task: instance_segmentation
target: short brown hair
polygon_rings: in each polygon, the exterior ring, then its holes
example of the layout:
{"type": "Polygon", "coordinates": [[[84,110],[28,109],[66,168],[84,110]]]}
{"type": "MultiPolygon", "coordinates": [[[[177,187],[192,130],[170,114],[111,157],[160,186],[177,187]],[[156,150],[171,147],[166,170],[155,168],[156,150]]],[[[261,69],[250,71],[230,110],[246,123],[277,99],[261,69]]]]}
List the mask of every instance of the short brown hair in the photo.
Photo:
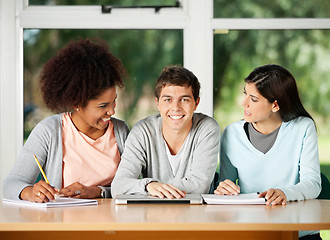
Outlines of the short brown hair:
{"type": "Polygon", "coordinates": [[[168,66],[163,69],[159,77],[158,78],[155,89],[155,95],[157,99],[159,99],[162,88],[166,86],[166,85],[183,86],[190,87],[192,88],[192,92],[195,102],[199,98],[200,86],[200,84],[197,78],[192,72],[185,68],[181,66],[177,65],[172,65],[174,66],[168,66]]]}

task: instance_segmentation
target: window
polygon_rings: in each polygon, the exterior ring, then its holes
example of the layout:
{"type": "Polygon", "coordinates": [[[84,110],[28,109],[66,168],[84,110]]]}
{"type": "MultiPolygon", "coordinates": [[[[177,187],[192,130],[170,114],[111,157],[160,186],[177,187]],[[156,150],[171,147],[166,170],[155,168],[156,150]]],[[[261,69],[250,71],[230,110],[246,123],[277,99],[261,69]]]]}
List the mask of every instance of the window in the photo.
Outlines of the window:
{"type": "Polygon", "coordinates": [[[282,1],[246,0],[242,1],[238,0],[214,0],[214,17],[217,18],[330,18],[330,2],[322,0],[300,0],[282,1]]]}

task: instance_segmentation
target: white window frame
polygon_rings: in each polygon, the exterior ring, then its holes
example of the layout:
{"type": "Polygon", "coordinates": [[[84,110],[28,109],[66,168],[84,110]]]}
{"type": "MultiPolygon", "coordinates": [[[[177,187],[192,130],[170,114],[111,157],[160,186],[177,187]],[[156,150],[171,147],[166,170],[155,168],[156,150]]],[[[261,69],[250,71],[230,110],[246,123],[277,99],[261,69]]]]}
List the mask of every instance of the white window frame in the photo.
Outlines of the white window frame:
{"type": "MultiPolygon", "coordinates": [[[[109,14],[101,14],[101,6],[28,6],[28,0],[0,0],[0,7],[0,127],[0,179],[2,183],[9,172],[23,143],[23,28],[62,29],[68,28],[80,29],[182,29],[184,41],[184,66],[193,71],[201,81],[201,102],[197,110],[213,117],[213,31],[218,29],[225,30],[242,30],[301,29],[330,29],[330,18],[317,19],[303,18],[266,19],[260,18],[256,19],[252,18],[237,19],[223,18],[213,19],[213,0],[180,0],[182,8],[175,8],[161,9],[158,14],[152,9],[115,9],[109,14]]],[[[0,195],[2,197],[2,186],[0,195]]]]}

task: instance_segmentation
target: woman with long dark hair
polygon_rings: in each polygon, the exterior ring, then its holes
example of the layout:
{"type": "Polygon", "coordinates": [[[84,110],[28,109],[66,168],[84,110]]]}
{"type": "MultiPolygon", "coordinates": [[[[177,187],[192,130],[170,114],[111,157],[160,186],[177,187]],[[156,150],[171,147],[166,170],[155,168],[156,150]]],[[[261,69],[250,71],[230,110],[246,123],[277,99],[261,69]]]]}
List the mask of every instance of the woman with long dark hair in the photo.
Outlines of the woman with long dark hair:
{"type": "MultiPolygon", "coordinates": [[[[221,139],[220,160],[220,182],[214,193],[220,195],[235,195],[242,193],[260,192],[260,197],[265,197],[268,205],[284,205],[289,201],[312,199],[318,197],[321,190],[320,167],[319,163],[316,127],[313,119],[303,106],[300,100],[295,79],[289,71],[279,65],[266,65],[254,69],[245,80],[244,92],[245,96],[242,105],[244,109],[244,120],[229,125],[224,131],[221,139]]],[[[312,239],[320,239],[318,232],[300,232],[300,236],[308,235],[312,239]]]]}

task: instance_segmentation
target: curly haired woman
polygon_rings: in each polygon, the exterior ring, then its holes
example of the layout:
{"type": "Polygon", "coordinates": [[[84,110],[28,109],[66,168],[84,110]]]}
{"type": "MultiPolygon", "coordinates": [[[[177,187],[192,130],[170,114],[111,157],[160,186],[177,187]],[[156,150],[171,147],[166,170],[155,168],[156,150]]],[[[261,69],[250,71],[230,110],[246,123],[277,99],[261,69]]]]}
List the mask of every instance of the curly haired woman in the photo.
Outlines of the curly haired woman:
{"type": "Polygon", "coordinates": [[[84,198],[111,197],[110,187],[119,163],[129,129],[125,122],[112,117],[115,112],[117,95],[116,91],[117,87],[123,87],[122,77],[124,70],[121,61],[111,54],[105,42],[83,39],[76,41],[71,41],[52,58],[44,66],[40,76],[40,86],[45,104],[51,110],[57,113],[43,120],[34,128],[22,149],[12,170],[4,183],[4,197],[11,199],[20,199],[35,202],[47,202],[54,199],[56,195],[69,197],[84,198]],[[42,180],[36,183],[40,171],[34,159],[35,153],[48,179],[50,184],[42,180]]]}

